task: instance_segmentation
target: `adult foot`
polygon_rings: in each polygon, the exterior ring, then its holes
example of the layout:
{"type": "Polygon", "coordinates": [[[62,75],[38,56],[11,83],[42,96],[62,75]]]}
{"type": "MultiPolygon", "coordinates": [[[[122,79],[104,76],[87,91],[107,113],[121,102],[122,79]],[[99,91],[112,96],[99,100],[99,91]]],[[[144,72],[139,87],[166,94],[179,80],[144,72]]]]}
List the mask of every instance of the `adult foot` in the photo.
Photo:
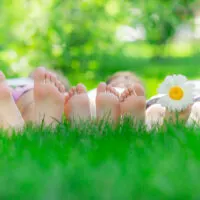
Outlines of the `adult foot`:
{"type": "Polygon", "coordinates": [[[85,86],[81,84],[79,84],[75,87],[71,88],[71,90],[67,94],[65,100],[65,106],[64,110],[65,114],[66,117],[69,121],[74,122],[86,121],[91,119],[90,106],[89,98],[85,86]]]}
{"type": "Polygon", "coordinates": [[[120,101],[120,108],[122,117],[127,116],[134,118],[134,121],[144,121],[145,117],[146,101],[143,87],[139,84],[137,83],[127,89],[121,94],[120,101]]]}
{"type": "Polygon", "coordinates": [[[45,123],[43,124],[47,126],[50,125],[55,126],[57,123],[61,121],[64,108],[64,95],[65,89],[63,85],[58,81],[55,75],[49,72],[45,69],[45,68],[41,67],[35,71],[34,76],[34,90],[35,110],[35,120],[36,124],[40,124],[45,123]]]}
{"type": "Polygon", "coordinates": [[[111,122],[117,122],[120,116],[120,108],[119,95],[115,89],[111,86],[108,86],[104,83],[100,83],[97,89],[96,106],[96,110],[97,120],[105,120],[111,122]]]}
{"type": "Polygon", "coordinates": [[[24,121],[15,103],[11,93],[11,89],[8,86],[4,75],[0,70],[0,114],[2,121],[3,122],[1,124],[3,128],[8,128],[21,129],[24,125],[24,121]]]}

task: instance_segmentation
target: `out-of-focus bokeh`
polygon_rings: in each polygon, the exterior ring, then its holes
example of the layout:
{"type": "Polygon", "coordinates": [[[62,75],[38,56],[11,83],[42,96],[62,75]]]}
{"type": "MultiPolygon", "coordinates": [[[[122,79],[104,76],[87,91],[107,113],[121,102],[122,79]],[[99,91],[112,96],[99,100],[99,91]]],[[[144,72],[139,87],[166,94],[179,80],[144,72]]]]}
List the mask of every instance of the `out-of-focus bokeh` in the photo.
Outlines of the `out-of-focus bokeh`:
{"type": "Polygon", "coordinates": [[[200,54],[200,0],[194,0],[95,0],[19,0],[15,1],[9,0],[0,0],[0,61],[1,69],[10,77],[26,76],[36,67],[42,65],[62,71],[70,80],[74,84],[82,81],[90,89],[96,86],[99,81],[103,81],[109,75],[120,70],[130,70],[136,72],[143,80],[146,85],[148,96],[155,94],[157,86],[166,75],[173,73],[180,73],[184,74],[191,79],[197,79],[199,76],[200,54]]]}

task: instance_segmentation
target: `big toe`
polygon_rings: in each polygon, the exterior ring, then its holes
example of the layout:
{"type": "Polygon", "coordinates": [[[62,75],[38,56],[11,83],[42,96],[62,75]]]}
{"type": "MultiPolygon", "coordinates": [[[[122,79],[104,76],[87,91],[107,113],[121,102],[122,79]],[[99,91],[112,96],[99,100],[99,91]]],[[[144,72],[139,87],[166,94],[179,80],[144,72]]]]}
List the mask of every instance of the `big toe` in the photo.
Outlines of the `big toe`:
{"type": "Polygon", "coordinates": [[[44,67],[38,67],[35,71],[33,76],[35,81],[37,82],[44,81],[45,80],[46,70],[44,67]]]}
{"type": "Polygon", "coordinates": [[[101,83],[100,83],[97,89],[97,93],[101,93],[106,92],[107,85],[105,85],[107,84],[103,82],[101,83]]]}
{"type": "Polygon", "coordinates": [[[141,84],[135,83],[133,87],[134,87],[135,92],[137,96],[145,96],[145,92],[143,86],[141,84]]]}
{"type": "Polygon", "coordinates": [[[87,92],[86,87],[82,84],[78,84],[76,89],[78,94],[88,93],[87,92]]]}
{"type": "Polygon", "coordinates": [[[3,72],[1,70],[0,72],[0,83],[5,81],[5,76],[3,72]]]}

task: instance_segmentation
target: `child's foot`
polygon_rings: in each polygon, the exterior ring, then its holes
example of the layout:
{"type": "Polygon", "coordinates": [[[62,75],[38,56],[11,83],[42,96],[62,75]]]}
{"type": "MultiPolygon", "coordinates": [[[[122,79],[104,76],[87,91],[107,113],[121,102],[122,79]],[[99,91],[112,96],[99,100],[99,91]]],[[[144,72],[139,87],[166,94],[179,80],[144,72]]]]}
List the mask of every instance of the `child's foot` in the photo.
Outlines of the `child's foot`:
{"type": "Polygon", "coordinates": [[[50,73],[44,68],[41,67],[36,70],[34,76],[34,89],[35,109],[35,121],[38,125],[44,122],[45,125],[51,125],[55,126],[57,123],[61,121],[64,108],[64,95],[65,89],[63,85],[59,82],[54,74],[50,73]]]}
{"type": "MultiPolygon", "coordinates": [[[[149,107],[146,112],[146,124],[149,129],[150,129],[154,127],[158,128],[164,125],[164,122],[176,123],[178,121],[182,121],[180,122],[186,123],[189,118],[191,111],[191,106],[190,106],[186,109],[183,111],[177,113],[173,112],[170,112],[164,107],[159,104],[156,104],[149,107]]],[[[193,111],[193,114],[195,114],[195,111],[193,111]]]]}
{"type": "Polygon", "coordinates": [[[178,121],[184,123],[186,123],[188,120],[191,113],[191,106],[188,106],[186,109],[180,112],[171,112],[166,109],[164,121],[175,123],[178,121]]]}
{"type": "Polygon", "coordinates": [[[130,116],[134,118],[134,120],[138,121],[144,121],[145,117],[146,101],[143,87],[139,84],[135,84],[124,91],[121,95],[120,99],[120,103],[121,115],[124,116],[130,116]]]}
{"type": "Polygon", "coordinates": [[[115,89],[113,87],[109,86],[108,86],[104,83],[100,83],[97,89],[96,106],[96,110],[97,120],[104,120],[104,119],[110,122],[114,121],[116,123],[120,116],[120,108],[119,95],[115,89]]]}
{"type": "Polygon", "coordinates": [[[0,111],[1,119],[3,120],[2,127],[5,128],[10,128],[21,129],[24,125],[24,121],[16,105],[12,96],[11,91],[6,82],[4,74],[1,71],[0,73],[0,111]]]}
{"type": "Polygon", "coordinates": [[[200,102],[195,102],[193,105],[191,110],[191,114],[188,121],[189,121],[189,125],[193,124],[200,125],[200,102]]]}
{"type": "Polygon", "coordinates": [[[80,84],[78,84],[77,87],[73,87],[69,92],[66,97],[65,102],[65,115],[67,119],[73,122],[74,121],[84,121],[89,120],[91,119],[90,106],[89,98],[87,94],[87,91],[84,85],[80,84]]]}
{"type": "Polygon", "coordinates": [[[151,105],[146,111],[146,123],[148,130],[149,130],[155,127],[156,128],[157,128],[163,125],[166,109],[159,104],[153,104],[155,105],[151,105]]]}

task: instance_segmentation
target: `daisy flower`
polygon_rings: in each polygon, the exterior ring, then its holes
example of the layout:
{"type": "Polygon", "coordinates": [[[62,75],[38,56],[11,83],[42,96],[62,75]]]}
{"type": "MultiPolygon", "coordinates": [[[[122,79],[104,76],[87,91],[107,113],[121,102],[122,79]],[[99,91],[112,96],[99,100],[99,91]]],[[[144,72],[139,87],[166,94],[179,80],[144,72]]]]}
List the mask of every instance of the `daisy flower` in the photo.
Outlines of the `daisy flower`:
{"type": "Polygon", "coordinates": [[[163,95],[158,102],[159,103],[163,106],[168,108],[169,111],[181,111],[187,108],[188,106],[189,105],[193,103],[193,93],[194,85],[190,83],[191,84],[187,83],[187,79],[185,76],[181,75],[174,75],[170,76],[167,76],[164,81],[160,86],[158,90],[158,93],[162,95],[163,95]]]}

